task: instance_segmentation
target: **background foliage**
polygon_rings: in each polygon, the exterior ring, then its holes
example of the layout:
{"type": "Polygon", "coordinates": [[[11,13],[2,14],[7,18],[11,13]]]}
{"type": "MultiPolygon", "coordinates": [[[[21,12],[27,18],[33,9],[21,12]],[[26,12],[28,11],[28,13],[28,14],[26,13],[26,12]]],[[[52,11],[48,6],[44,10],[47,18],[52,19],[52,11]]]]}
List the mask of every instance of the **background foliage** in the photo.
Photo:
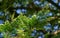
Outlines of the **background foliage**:
{"type": "Polygon", "coordinates": [[[0,38],[59,38],[60,36],[60,0],[0,0],[0,38]]]}

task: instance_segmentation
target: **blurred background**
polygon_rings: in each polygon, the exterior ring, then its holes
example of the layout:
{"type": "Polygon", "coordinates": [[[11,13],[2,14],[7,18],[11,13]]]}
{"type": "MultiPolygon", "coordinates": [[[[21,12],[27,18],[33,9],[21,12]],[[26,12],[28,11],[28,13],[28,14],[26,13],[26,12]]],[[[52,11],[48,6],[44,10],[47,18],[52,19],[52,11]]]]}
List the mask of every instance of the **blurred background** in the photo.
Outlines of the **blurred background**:
{"type": "MultiPolygon", "coordinates": [[[[59,34],[58,36],[57,34],[56,37],[51,33],[58,32],[60,32],[60,0],[0,0],[0,25],[3,25],[5,22],[6,21],[8,20],[10,23],[14,20],[13,19],[17,18],[21,13],[27,17],[32,18],[32,17],[35,13],[37,15],[37,19],[40,21],[44,21],[44,18],[46,22],[46,20],[49,22],[47,24],[42,27],[46,30],[45,31],[41,30],[38,30],[34,29],[31,34],[31,37],[33,38],[60,38],[59,34]],[[49,19],[47,19],[47,18],[48,18],[49,19]],[[46,34],[46,37],[45,36],[46,34]],[[47,37],[47,35],[48,35],[48,36],[47,37]],[[53,36],[54,37],[52,37],[52,36],[53,36]]],[[[1,32],[0,34],[0,38],[3,38],[3,34],[1,32]]],[[[17,34],[12,34],[12,36],[15,36],[17,34]]],[[[42,26],[42,23],[41,24],[42,26]]],[[[44,24],[44,23],[43,22],[43,24],[44,24]]],[[[40,27],[39,26],[39,28],[40,28],[40,27]]]]}

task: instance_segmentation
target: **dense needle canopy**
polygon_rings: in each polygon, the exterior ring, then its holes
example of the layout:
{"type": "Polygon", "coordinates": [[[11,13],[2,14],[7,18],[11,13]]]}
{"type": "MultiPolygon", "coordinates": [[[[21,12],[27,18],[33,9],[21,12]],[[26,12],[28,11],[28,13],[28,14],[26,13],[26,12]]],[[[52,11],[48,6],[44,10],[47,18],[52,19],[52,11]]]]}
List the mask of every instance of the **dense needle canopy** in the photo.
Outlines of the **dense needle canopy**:
{"type": "Polygon", "coordinates": [[[60,38],[60,0],[0,0],[0,38],[60,38]]]}

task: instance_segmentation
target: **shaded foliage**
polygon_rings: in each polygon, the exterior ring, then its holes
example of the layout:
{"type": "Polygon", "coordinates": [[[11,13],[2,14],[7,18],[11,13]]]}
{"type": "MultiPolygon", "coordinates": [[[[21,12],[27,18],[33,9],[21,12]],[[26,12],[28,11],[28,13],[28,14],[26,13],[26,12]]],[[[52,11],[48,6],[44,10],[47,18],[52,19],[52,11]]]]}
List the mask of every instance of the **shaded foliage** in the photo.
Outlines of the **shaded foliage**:
{"type": "Polygon", "coordinates": [[[0,25],[0,31],[3,37],[6,38],[59,38],[60,36],[59,32],[60,34],[60,13],[59,9],[60,11],[60,6],[58,5],[60,1],[58,0],[55,1],[51,0],[0,0],[0,21],[2,21],[0,25]]]}

